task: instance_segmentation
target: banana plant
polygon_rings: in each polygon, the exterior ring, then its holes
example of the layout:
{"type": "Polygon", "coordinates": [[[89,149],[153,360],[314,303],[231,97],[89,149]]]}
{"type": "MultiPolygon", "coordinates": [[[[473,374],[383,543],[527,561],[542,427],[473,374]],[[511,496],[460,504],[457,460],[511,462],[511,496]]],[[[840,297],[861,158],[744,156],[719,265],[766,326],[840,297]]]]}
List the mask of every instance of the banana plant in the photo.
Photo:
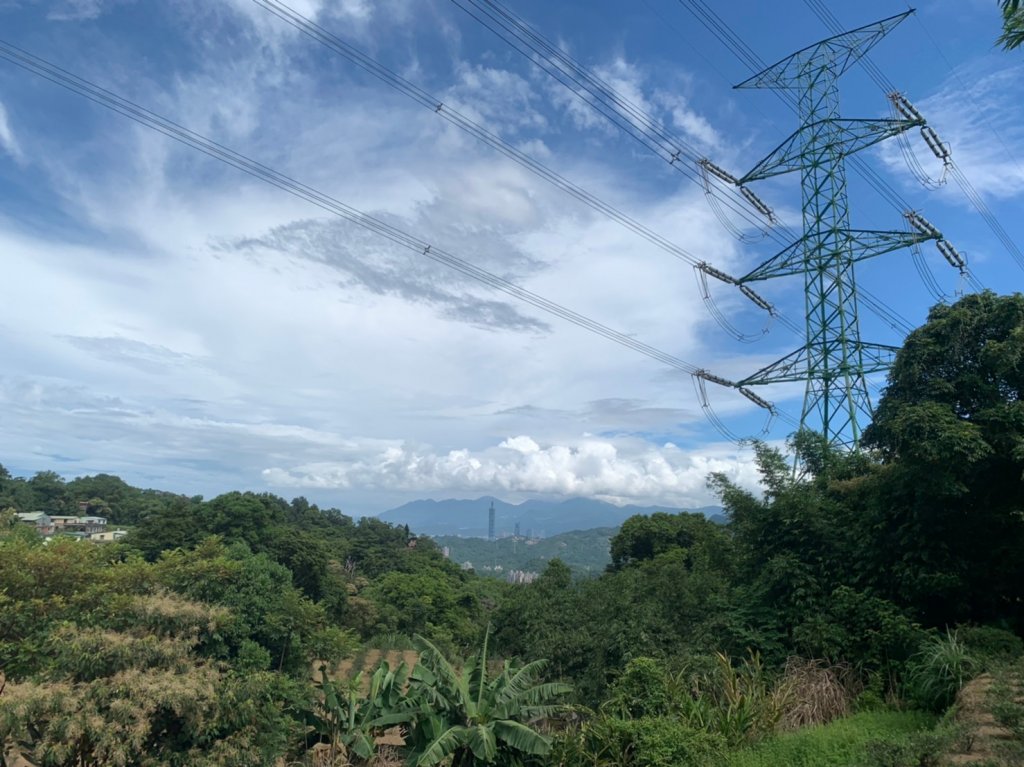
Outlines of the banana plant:
{"type": "Polygon", "coordinates": [[[365,685],[363,671],[344,682],[339,683],[329,678],[325,665],[320,667],[321,676],[318,686],[321,696],[311,715],[311,724],[323,743],[329,744],[333,755],[345,755],[351,762],[353,756],[368,762],[375,754],[375,739],[387,728],[407,723],[417,714],[415,703],[405,695],[410,672],[403,661],[393,670],[387,660],[383,660],[365,685]]]}
{"type": "Polygon", "coordinates": [[[420,660],[410,676],[410,693],[419,703],[419,710],[412,725],[408,741],[411,767],[432,767],[450,759],[451,767],[476,767],[480,765],[521,765],[531,757],[546,756],[550,751],[552,742],[531,725],[563,710],[552,700],[572,690],[567,684],[539,682],[547,661],[535,661],[518,668],[506,660],[494,676],[488,673],[488,650],[490,631],[488,626],[479,652],[469,658],[457,669],[433,643],[421,636],[414,637],[421,652],[420,660]]]}

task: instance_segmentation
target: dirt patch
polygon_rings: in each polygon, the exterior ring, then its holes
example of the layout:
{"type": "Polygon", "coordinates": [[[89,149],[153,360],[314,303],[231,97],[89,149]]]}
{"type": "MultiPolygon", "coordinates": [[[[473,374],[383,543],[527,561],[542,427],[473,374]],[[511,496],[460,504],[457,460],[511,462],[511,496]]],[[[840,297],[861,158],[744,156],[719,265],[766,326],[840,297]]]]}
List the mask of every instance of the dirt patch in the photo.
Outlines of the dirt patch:
{"type": "Polygon", "coordinates": [[[1017,739],[1013,731],[999,722],[993,712],[993,689],[996,685],[996,681],[991,674],[983,674],[968,683],[958,695],[956,706],[956,723],[959,734],[952,753],[947,756],[947,765],[985,765],[989,767],[1019,767],[1022,763],[1009,749],[1016,744],[1017,739]]]}

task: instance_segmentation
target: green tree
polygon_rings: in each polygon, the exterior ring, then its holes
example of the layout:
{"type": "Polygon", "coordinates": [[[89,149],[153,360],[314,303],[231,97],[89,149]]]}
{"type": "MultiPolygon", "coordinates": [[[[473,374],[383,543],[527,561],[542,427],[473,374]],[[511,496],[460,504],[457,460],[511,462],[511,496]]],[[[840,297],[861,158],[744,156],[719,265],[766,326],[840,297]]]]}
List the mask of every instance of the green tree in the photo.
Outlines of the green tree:
{"type": "Polygon", "coordinates": [[[997,41],[1007,50],[1015,49],[1024,43],[1024,9],[1021,5],[1019,0],[1001,0],[1001,6],[1003,21],[1003,32],[997,41]]]}
{"type": "Polygon", "coordinates": [[[891,599],[911,602],[928,625],[1007,620],[1024,630],[1024,523],[1024,295],[1000,296],[987,292],[965,297],[953,305],[933,307],[925,325],[913,332],[897,355],[873,422],[865,432],[865,443],[880,450],[885,468],[862,494],[862,527],[870,525],[872,548],[858,558],[866,580],[891,599]]]}
{"type": "Polygon", "coordinates": [[[67,487],[60,475],[52,471],[42,471],[37,473],[29,480],[28,484],[33,496],[33,502],[36,508],[31,510],[41,510],[53,513],[63,513],[68,510],[71,504],[67,487]]]}
{"type": "Polygon", "coordinates": [[[546,756],[551,750],[551,741],[528,724],[554,715],[560,707],[552,703],[554,699],[569,692],[569,686],[561,683],[542,683],[538,680],[547,662],[538,660],[518,668],[505,660],[498,675],[489,674],[488,649],[490,629],[485,632],[480,651],[457,667],[432,643],[420,635],[415,638],[421,649],[421,660],[411,675],[411,693],[423,707],[412,724],[409,740],[412,749],[411,762],[417,767],[428,767],[447,762],[453,767],[471,767],[484,764],[519,765],[528,758],[546,756]]]}

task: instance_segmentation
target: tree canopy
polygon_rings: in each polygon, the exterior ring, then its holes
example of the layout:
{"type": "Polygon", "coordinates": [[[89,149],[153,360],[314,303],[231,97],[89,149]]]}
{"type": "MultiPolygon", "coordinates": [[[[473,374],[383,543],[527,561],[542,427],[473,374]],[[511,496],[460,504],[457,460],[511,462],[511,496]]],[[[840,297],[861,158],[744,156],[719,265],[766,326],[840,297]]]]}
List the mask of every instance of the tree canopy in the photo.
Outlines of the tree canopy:
{"type": "Polygon", "coordinates": [[[1024,42],[1024,9],[1021,5],[1019,0],[1001,0],[1001,5],[1003,25],[1003,32],[997,42],[1002,45],[1005,49],[1010,50],[1017,48],[1024,42]]]}

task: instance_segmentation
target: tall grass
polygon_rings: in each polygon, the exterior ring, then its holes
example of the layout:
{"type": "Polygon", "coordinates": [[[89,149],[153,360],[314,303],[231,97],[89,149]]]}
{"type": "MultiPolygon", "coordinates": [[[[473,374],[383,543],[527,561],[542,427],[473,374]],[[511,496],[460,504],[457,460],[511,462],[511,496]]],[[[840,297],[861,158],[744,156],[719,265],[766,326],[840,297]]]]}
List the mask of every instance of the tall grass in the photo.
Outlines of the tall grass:
{"type": "Polygon", "coordinates": [[[948,708],[954,701],[958,692],[978,670],[977,663],[955,631],[947,631],[945,635],[931,636],[923,642],[919,651],[911,658],[907,683],[907,692],[918,705],[937,712],[948,708]]]}
{"type": "Polygon", "coordinates": [[[936,717],[922,712],[877,711],[860,713],[822,725],[782,734],[752,746],[729,753],[727,763],[728,767],[862,767],[868,759],[869,746],[880,741],[901,742],[916,733],[929,730],[936,724],[936,717]]]}

